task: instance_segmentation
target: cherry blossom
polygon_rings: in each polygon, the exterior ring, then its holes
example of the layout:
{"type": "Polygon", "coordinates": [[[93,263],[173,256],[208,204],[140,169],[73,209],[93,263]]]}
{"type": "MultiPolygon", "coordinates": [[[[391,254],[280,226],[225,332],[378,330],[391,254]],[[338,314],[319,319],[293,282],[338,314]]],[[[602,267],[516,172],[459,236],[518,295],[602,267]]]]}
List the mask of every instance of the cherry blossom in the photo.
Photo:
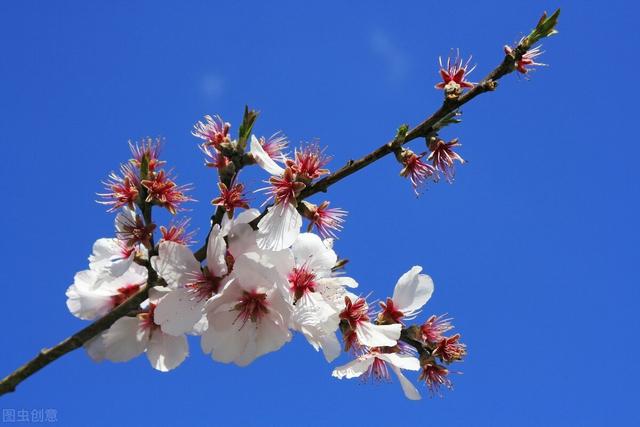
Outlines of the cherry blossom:
{"type": "Polygon", "coordinates": [[[332,273],[332,268],[336,265],[338,258],[335,252],[315,234],[309,233],[302,233],[295,241],[290,252],[278,256],[277,260],[273,262],[277,269],[287,278],[289,291],[287,297],[293,308],[293,314],[291,324],[292,329],[300,331],[311,345],[317,350],[322,349],[326,359],[329,363],[340,354],[340,344],[335,334],[340,322],[339,313],[344,307],[343,299],[335,297],[346,293],[345,287],[357,287],[356,281],[348,277],[336,276],[332,273]]]}
{"type": "Polygon", "coordinates": [[[454,92],[457,92],[464,88],[471,88],[475,85],[467,80],[468,75],[475,69],[475,66],[469,68],[471,57],[464,63],[458,51],[455,57],[450,56],[447,58],[446,65],[443,65],[442,58],[439,57],[440,74],[443,81],[438,83],[435,86],[436,89],[450,90],[454,92]]]}
{"type": "Polygon", "coordinates": [[[292,308],[283,297],[286,286],[285,280],[274,267],[264,263],[258,253],[248,253],[237,257],[229,280],[217,298],[210,300],[205,308],[209,327],[202,334],[201,345],[204,353],[211,353],[213,359],[225,363],[234,363],[240,366],[246,366],[261,355],[278,350],[292,338],[288,326],[292,308]]]}
{"type": "Polygon", "coordinates": [[[406,397],[411,400],[420,400],[421,396],[419,392],[415,387],[404,375],[401,371],[402,369],[414,371],[420,371],[420,361],[415,357],[410,355],[398,353],[387,353],[374,350],[362,355],[350,362],[333,370],[332,375],[339,379],[345,378],[349,379],[364,376],[372,377],[378,380],[389,380],[388,366],[396,375],[406,397]]]}
{"type": "Polygon", "coordinates": [[[139,195],[141,183],[138,175],[130,164],[125,164],[120,166],[120,175],[114,172],[109,175],[109,179],[103,183],[107,192],[97,194],[105,200],[97,202],[109,206],[108,212],[113,212],[123,207],[128,207],[132,210],[139,199],[139,195]]]}
{"type": "Polygon", "coordinates": [[[397,282],[394,289],[393,297],[387,299],[386,303],[380,303],[382,310],[378,317],[380,323],[403,323],[402,320],[409,320],[415,318],[422,308],[430,298],[433,292],[434,286],[431,277],[421,273],[422,267],[418,266],[414,266],[400,277],[397,282]]]}
{"type": "Polygon", "coordinates": [[[89,354],[95,361],[109,360],[115,362],[125,362],[132,359],[145,352],[149,361],[154,369],[165,372],[174,369],[182,363],[188,354],[188,344],[185,335],[172,335],[164,333],[155,322],[155,312],[157,306],[167,294],[166,288],[155,287],[149,291],[149,299],[142,305],[146,307],[135,317],[123,317],[119,319],[106,331],[88,343],[86,347],[89,354]]]}
{"type": "Polygon", "coordinates": [[[100,273],[115,277],[122,275],[126,272],[134,261],[136,257],[143,259],[147,258],[147,248],[143,245],[135,243],[131,246],[128,244],[130,239],[126,231],[126,225],[136,221],[136,215],[135,211],[127,208],[122,208],[116,217],[115,222],[116,236],[125,236],[125,240],[118,238],[100,238],[94,243],[92,253],[89,258],[89,268],[100,273]]]}
{"type": "Polygon", "coordinates": [[[145,267],[135,264],[131,264],[128,270],[121,275],[114,277],[91,269],[78,272],[74,278],[74,282],[66,291],[68,309],[76,317],[86,320],[91,320],[101,317],[139,290],[147,281],[147,271],[145,267]]]}
{"type": "Polygon", "coordinates": [[[208,115],[204,116],[205,122],[199,121],[194,125],[193,135],[205,141],[205,145],[210,145],[218,149],[222,143],[230,141],[229,133],[231,126],[228,122],[224,122],[220,116],[211,116],[208,115]]]}
{"type": "Polygon", "coordinates": [[[305,184],[297,181],[291,168],[282,169],[266,152],[256,137],[252,135],[250,146],[251,154],[258,165],[272,175],[270,182],[271,186],[269,190],[275,203],[268,207],[266,213],[258,223],[258,244],[260,248],[268,250],[277,251],[290,247],[299,235],[302,224],[302,218],[297,209],[297,195],[305,188],[305,184]]]}
{"type": "Polygon", "coordinates": [[[166,282],[170,290],[166,296],[159,302],[155,312],[155,322],[161,327],[163,332],[172,335],[178,335],[191,332],[203,316],[203,309],[208,300],[216,295],[224,284],[224,279],[228,272],[226,256],[227,248],[219,224],[212,229],[208,239],[206,259],[206,268],[202,268],[199,262],[189,248],[183,245],[169,241],[162,242],[159,246],[158,255],[151,258],[151,265],[166,282]]]}
{"type": "Polygon", "coordinates": [[[361,346],[374,347],[392,347],[396,345],[401,333],[402,327],[400,324],[394,324],[382,325],[371,323],[369,315],[369,307],[364,298],[358,298],[354,302],[350,296],[345,296],[345,307],[340,313],[340,319],[345,321],[348,326],[348,330],[344,333],[345,341],[345,351],[361,346]]]}

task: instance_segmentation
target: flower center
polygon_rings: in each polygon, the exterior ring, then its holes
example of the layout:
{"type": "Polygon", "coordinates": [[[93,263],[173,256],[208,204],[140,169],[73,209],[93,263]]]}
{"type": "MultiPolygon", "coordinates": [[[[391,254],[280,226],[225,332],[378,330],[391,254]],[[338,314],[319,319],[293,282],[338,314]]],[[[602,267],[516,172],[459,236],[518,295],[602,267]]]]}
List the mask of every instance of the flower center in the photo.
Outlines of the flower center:
{"type": "Polygon", "coordinates": [[[185,286],[193,296],[193,297],[199,301],[203,300],[207,300],[212,297],[212,295],[218,292],[221,280],[222,279],[213,276],[209,274],[208,270],[204,270],[193,278],[193,281],[185,286]]]}
{"type": "Polygon", "coordinates": [[[383,311],[379,314],[378,319],[382,324],[388,324],[401,323],[401,319],[404,317],[404,313],[396,308],[392,299],[388,297],[386,303],[380,303],[381,308],[382,306],[383,311]]]}
{"type": "Polygon", "coordinates": [[[118,294],[112,296],[111,299],[114,308],[115,307],[121,304],[131,296],[136,293],[139,289],[141,285],[133,284],[129,284],[124,286],[117,289],[118,294]]]}
{"type": "Polygon", "coordinates": [[[260,293],[256,291],[243,291],[242,296],[233,309],[239,312],[234,322],[239,320],[242,322],[241,329],[249,320],[254,323],[258,323],[269,311],[267,299],[267,295],[264,293],[260,293]]]}
{"type": "Polygon", "coordinates": [[[368,369],[363,378],[366,382],[366,379],[372,379],[378,381],[389,381],[390,377],[387,365],[384,361],[376,357],[375,357],[373,362],[368,369]]]}
{"type": "Polygon", "coordinates": [[[306,266],[295,268],[289,273],[288,278],[291,290],[294,295],[294,304],[308,292],[315,292],[315,274],[308,270],[306,266]]]}
{"type": "Polygon", "coordinates": [[[369,321],[368,310],[368,306],[364,298],[359,298],[354,302],[347,296],[345,299],[345,308],[339,315],[340,319],[347,321],[352,329],[355,329],[359,323],[369,321]]]}

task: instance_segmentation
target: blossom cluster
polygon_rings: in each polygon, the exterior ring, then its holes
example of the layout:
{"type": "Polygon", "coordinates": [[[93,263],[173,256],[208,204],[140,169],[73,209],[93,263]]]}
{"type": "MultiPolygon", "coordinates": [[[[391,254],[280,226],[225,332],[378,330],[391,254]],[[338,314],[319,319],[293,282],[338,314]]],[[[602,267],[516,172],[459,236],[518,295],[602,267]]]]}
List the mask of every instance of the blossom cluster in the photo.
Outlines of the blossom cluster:
{"type": "Polygon", "coordinates": [[[108,193],[103,194],[110,211],[116,211],[114,237],[98,239],[89,258],[89,269],[79,272],[67,292],[67,306],[74,316],[87,320],[97,319],[134,297],[142,301],[85,346],[93,360],[127,361],[145,352],[153,368],[166,372],[182,364],[189,352],[187,335],[199,336],[201,349],[216,361],[245,367],[259,357],[282,348],[297,331],[330,363],[344,351],[352,354],[355,360],[333,371],[334,377],[389,379],[389,369],[396,373],[407,398],[418,399],[421,395],[400,370],[421,371],[419,376],[434,393],[441,386],[450,386],[445,365],[463,357],[465,349],[456,336],[446,337],[443,322],[430,320],[416,327],[427,332],[409,336],[407,321],[414,319],[433,292],[433,281],[416,266],[400,278],[393,294],[376,312],[358,292],[358,282],[339,271],[340,261],[333,247],[336,234],[342,227],[347,212],[324,201],[318,205],[302,200],[302,191],[327,173],[328,158],[317,144],[308,144],[294,150],[292,156],[285,153],[289,141],[279,132],[268,138],[249,136],[245,153],[239,141],[230,139],[230,124],[208,116],[196,125],[193,134],[205,141],[200,146],[208,166],[219,169],[218,195],[211,203],[226,213],[210,227],[202,257],[190,250],[192,235],[186,231],[187,220],[159,227],[161,237],[155,244],[156,225],[145,212],[157,205],[175,214],[190,197],[185,194],[187,187],[174,184],[161,167],[159,140],[131,144],[133,158],[121,167],[122,175],[106,183],[108,193]],[[238,157],[248,164],[256,164],[269,173],[265,213],[251,207],[238,178],[238,157]],[[303,218],[309,222],[307,232],[302,229],[303,218]]]}

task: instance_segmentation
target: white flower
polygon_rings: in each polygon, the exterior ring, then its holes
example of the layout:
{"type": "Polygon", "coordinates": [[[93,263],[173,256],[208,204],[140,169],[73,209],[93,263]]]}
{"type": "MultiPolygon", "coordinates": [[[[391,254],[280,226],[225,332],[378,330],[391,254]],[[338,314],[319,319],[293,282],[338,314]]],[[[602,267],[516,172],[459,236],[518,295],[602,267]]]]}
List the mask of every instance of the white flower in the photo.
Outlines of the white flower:
{"type": "Polygon", "coordinates": [[[416,371],[420,370],[420,364],[417,358],[409,355],[394,353],[382,353],[374,351],[363,355],[345,365],[335,368],[331,375],[337,378],[352,378],[359,377],[363,375],[376,378],[380,380],[384,379],[388,381],[389,377],[387,366],[395,373],[399,380],[404,393],[407,398],[411,400],[420,400],[421,396],[417,389],[404,375],[401,371],[401,369],[416,371]]]}
{"type": "MultiPolygon", "coordinates": [[[[94,271],[107,274],[114,277],[124,274],[129,268],[133,262],[136,255],[146,258],[148,250],[142,245],[137,245],[134,247],[129,247],[121,240],[117,238],[101,238],[94,243],[92,253],[89,257],[89,268],[94,271]]],[[[115,224],[116,234],[122,232],[123,225],[131,221],[135,221],[135,212],[128,208],[124,208],[116,215],[115,224]]]]}
{"type": "Polygon", "coordinates": [[[115,277],[92,270],[85,270],[77,273],[74,278],[74,283],[66,290],[67,302],[67,307],[74,316],[86,320],[93,320],[106,314],[129,297],[137,292],[147,281],[147,268],[134,263],[122,274],[115,277]]]}
{"type": "Polygon", "coordinates": [[[202,335],[201,345],[204,353],[211,353],[214,360],[226,363],[232,362],[240,366],[246,366],[258,357],[281,348],[291,337],[288,326],[291,309],[283,297],[284,280],[273,267],[264,264],[257,253],[249,253],[237,257],[229,280],[219,296],[208,303],[205,309],[207,313],[208,328],[202,335]]]}
{"type": "Polygon", "coordinates": [[[207,301],[216,295],[223,285],[224,278],[228,272],[226,257],[227,247],[221,232],[220,226],[216,224],[212,229],[208,240],[206,258],[206,269],[202,269],[200,263],[188,247],[174,242],[162,242],[159,246],[158,256],[151,257],[151,265],[166,282],[171,291],[158,304],[155,310],[155,321],[165,333],[176,336],[193,331],[195,326],[203,316],[203,309],[207,301]]]}
{"type": "Polygon", "coordinates": [[[251,136],[250,151],[256,163],[273,176],[269,181],[271,185],[269,189],[274,200],[274,204],[267,208],[267,212],[258,224],[258,237],[257,241],[259,248],[266,250],[279,251],[291,246],[298,236],[302,225],[302,218],[298,211],[296,197],[305,186],[302,182],[297,182],[292,171],[288,168],[284,169],[280,166],[269,156],[255,136],[251,136]]]}
{"type": "Polygon", "coordinates": [[[333,250],[315,234],[302,232],[294,243],[290,251],[277,252],[278,258],[272,261],[281,274],[288,278],[289,288],[287,295],[288,299],[293,306],[293,314],[291,324],[292,328],[301,332],[316,350],[322,349],[326,359],[330,362],[340,354],[340,344],[335,334],[339,324],[339,313],[344,306],[344,286],[356,287],[357,283],[353,279],[346,277],[333,277],[332,268],[337,264],[337,256],[333,250]]]}
{"type": "Polygon", "coordinates": [[[397,341],[400,337],[402,328],[402,324],[379,325],[370,322],[369,315],[369,308],[364,298],[359,298],[354,301],[349,296],[345,296],[345,307],[340,314],[340,318],[348,323],[348,330],[345,334],[345,346],[347,351],[356,344],[369,347],[392,347],[396,345],[397,341]]]}
{"type": "Polygon", "coordinates": [[[415,266],[402,275],[397,281],[392,298],[388,298],[386,303],[381,303],[383,310],[379,317],[389,323],[400,323],[402,319],[409,320],[414,318],[430,298],[434,289],[433,281],[430,276],[421,273],[423,267],[415,266]]]}
{"type": "Polygon", "coordinates": [[[155,369],[165,372],[173,369],[182,363],[188,354],[188,344],[185,335],[176,336],[165,334],[154,322],[154,311],[156,306],[167,293],[166,288],[154,288],[150,290],[146,309],[136,317],[123,317],[119,319],[106,331],[85,345],[89,354],[96,362],[105,359],[115,362],[124,362],[132,359],[145,351],[151,364],[155,369]]]}

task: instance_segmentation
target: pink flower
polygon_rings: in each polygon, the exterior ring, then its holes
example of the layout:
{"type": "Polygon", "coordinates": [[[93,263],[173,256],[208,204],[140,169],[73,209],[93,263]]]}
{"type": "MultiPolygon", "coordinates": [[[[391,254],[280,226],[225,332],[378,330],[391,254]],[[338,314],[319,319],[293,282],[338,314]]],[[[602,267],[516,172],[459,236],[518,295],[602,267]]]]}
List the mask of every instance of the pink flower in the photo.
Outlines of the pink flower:
{"type": "Polygon", "coordinates": [[[459,342],[460,334],[455,334],[454,336],[446,338],[441,339],[438,343],[434,351],[433,350],[433,355],[441,358],[444,362],[449,363],[455,361],[462,360],[466,353],[466,345],[459,342]]]}
{"type": "Polygon", "coordinates": [[[214,148],[206,144],[201,144],[199,147],[206,157],[205,162],[205,166],[214,168],[221,169],[227,166],[230,162],[228,158],[214,148]]]}
{"type": "Polygon", "coordinates": [[[432,343],[436,343],[444,338],[444,334],[453,328],[450,322],[451,319],[445,318],[446,315],[442,315],[437,317],[433,315],[421,326],[422,338],[426,341],[432,343]]]}
{"type": "MultiPolygon", "coordinates": [[[[541,49],[541,46],[537,46],[527,51],[521,58],[515,62],[516,70],[522,74],[526,74],[532,70],[534,66],[546,66],[547,64],[535,62],[535,58],[539,56],[544,53],[541,49]]],[[[504,46],[504,50],[507,55],[513,56],[513,49],[508,46],[504,46]]]]}
{"type": "Polygon", "coordinates": [[[409,150],[403,150],[401,157],[402,164],[404,166],[400,173],[401,176],[409,178],[414,190],[415,194],[419,196],[418,188],[428,179],[436,174],[436,169],[432,166],[421,161],[425,154],[416,155],[416,154],[409,150]]]}
{"type": "Polygon", "coordinates": [[[153,174],[152,178],[142,181],[142,185],[147,189],[147,194],[146,203],[155,203],[165,208],[172,214],[176,214],[182,203],[193,200],[184,193],[190,189],[190,186],[177,186],[173,180],[166,174],[163,169],[160,172],[153,174]]]}
{"type": "Polygon", "coordinates": [[[232,217],[235,208],[242,208],[247,209],[249,208],[248,201],[244,194],[244,185],[239,183],[234,184],[230,189],[223,183],[221,181],[218,185],[221,195],[210,202],[215,206],[220,206],[224,208],[230,218],[232,217]]]}
{"type": "Polygon", "coordinates": [[[457,139],[454,139],[449,142],[446,142],[438,138],[433,138],[429,144],[429,149],[432,151],[428,158],[432,163],[435,169],[443,174],[445,178],[449,183],[453,182],[455,174],[454,163],[456,160],[463,164],[465,163],[465,160],[457,153],[452,149],[461,146],[457,139]]]}
{"type": "Polygon", "coordinates": [[[149,247],[150,243],[154,231],[157,225],[151,224],[145,225],[143,218],[135,213],[134,211],[129,211],[124,214],[116,216],[116,235],[126,248],[132,248],[139,244],[149,247]]]}
{"type": "Polygon", "coordinates": [[[450,372],[446,368],[437,364],[433,361],[428,361],[422,364],[422,369],[419,376],[419,380],[424,381],[430,391],[431,395],[440,395],[439,391],[441,387],[444,387],[451,390],[454,386],[448,376],[450,372]]]}
{"type": "Polygon", "coordinates": [[[113,172],[109,175],[109,180],[102,183],[105,185],[107,192],[97,194],[105,199],[104,201],[97,202],[109,206],[108,212],[115,211],[125,206],[133,209],[138,200],[140,185],[140,181],[137,174],[129,164],[121,165],[121,176],[113,172]]]}
{"type": "Polygon", "coordinates": [[[450,57],[447,58],[446,67],[443,65],[441,56],[439,59],[440,74],[443,81],[436,84],[435,89],[444,89],[450,87],[452,87],[458,90],[464,88],[472,88],[475,84],[466,80],[468,76],[475,68],[475,65],[469,69],[469,64],[471,60],[471,56],[463,66],[463,61],[458,52],[454,58],[450,57]]]}
{"type": "Polygon", "coordinates": [[[231,126],[228,122],[224,122],[219,115],[212,117],[207,114],[204,118],[206,122],[198,121],[194,126],[194,130],[192,131],[192,135],[204,140],[206,145],[210,145],[218,149],[222,143],[230,141],[229,132],[231,126]]]}
{"type": "Polygon", "coordinates": [[[155,171],[158,167],[163,165],[166,162],[158,160],[162,141],[159,137],[154,140],[152,138],[148,138],[139,142],[134,143],[129,140],[129,144],[133,157],[131,162],[136,168],[140,169],[144,159],[145,160],[149,172],[155,171]]]}
{"type": "Polygon", "coordinates": [[[286,164],[297,174],[298,178],[304,181],[310,181],[328,173],[330,170],[322,168],[332,159],[329,157],[324,155],[324,150],[321,150],[317,144],[309,144],[300,149],[295,149],[294,160],[287,160],[286,164]]]}
{"type": "Polygon", "coordinates": [[[342,224],[344,223],[347,212],[340,208],[329,208],[330,202],[325,201],[318,206],[311,205],[309,209],[309,231],[314,225],[323,238],[336,237],[335,232],[341,231],[343,227],[342,224]]]}
{"type": "Polygon", "coordinates": [[[160,230],[162,237],[160,242],[172,242],[187,246],[193,243],[194,231],[187,232],[187,227],[190,221],[191,220],[187,218],[180,221],[171,223],[168,228],[164,226],[160,226],[160,230]]]}
{"type": "Polygon", "coordinates": [[[288,146],[288,142],[287,138],[283,133],[277,132],[267,139],[260,137],[259,141],[263,149],[271,159],[283,161],[286,159],[286,155],[284,152],[288,146]]]}

